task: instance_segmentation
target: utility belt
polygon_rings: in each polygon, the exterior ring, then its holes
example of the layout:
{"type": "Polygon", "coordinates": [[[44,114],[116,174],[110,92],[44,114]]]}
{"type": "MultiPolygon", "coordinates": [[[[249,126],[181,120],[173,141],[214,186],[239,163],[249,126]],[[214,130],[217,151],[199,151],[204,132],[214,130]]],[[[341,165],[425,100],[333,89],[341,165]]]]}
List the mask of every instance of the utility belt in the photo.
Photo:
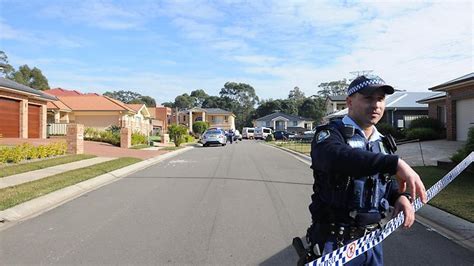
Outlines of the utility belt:
{"type": "Polygon", "coordinates": [[[326,232],[326,239],[330,238],[331,236],[335,238],[337,243],[338,247],[344,246],[344,242],[361,238],[373,231],[377,230],[381,227],[379,223],[370,224],[363,226],[352,226],[344,224],[339,224],[333,223],[328,225],[329,232],[326,232]]]}
{"type": "Polygon", "coordinates": [[[318,249],[324,247],[324,243],[331,239],[335,239],[336,242],[339,247],[343,246],[345,242],[358,239],[382,227],[380,223],[369,224],[362,226],[358,225],[354,225],[343,223],[313,223],[308,229],[306,237],[307,242],[309,242],[313,249],[315,245],[319,245],[318,249]]]}

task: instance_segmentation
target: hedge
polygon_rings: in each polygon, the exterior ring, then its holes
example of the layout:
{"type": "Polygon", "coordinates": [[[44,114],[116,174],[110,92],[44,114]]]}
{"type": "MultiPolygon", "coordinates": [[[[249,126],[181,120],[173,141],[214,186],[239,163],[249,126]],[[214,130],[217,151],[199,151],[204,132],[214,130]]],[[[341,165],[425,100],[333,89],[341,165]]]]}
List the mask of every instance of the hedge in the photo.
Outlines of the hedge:
{"type": "Polygon", "coordinates": [[[0,163],[18,163],[25,160],[38,159],[66,154],[67,148],[66,143],[62,142],[56,142],[50,144],[44,145],[34,146],[28,143],[25,143],[11,147],[0,147],[0,163]]]}

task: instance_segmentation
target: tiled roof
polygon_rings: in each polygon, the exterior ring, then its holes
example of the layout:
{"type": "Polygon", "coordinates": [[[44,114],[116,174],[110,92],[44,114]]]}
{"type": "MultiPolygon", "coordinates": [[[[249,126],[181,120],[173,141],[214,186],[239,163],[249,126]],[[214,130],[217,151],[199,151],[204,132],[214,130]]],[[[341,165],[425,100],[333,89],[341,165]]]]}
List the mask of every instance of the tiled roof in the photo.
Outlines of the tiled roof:
{"type": "Polygon", "coordinates": [[[438,93],[437,93],[428,97],[417,100],[417,103],[422,103],[424,104],[434,100],[440,100],[446,97],[446,92],[440,92],[438,93]]]}
{"type": "Polygon", "coordinates": [[[332,101],[345,101],[347,97],[347,95],[331,95],[333,96],[328,96],[328,98],[332,101]]]}
{"type": "Polygon", "coordinates": [[[99,95],[87,94],[89,95],[67,96],[58,96],[59,100],[62,102],[72,110],[75,111],[129,111],[136,112],[129,108],[123,103],[119,101],[105,96],[99,95]]]}
{"type": "Polygon", "coordinates": [[[228,114],[232,115],[233,113],[229,111],[218,108],[202,108],[207,112],[205,113],[212,114],[228,114]]]}
{"type": "Polygon", "coordinates": [[[275,118],[279,116],[280,116],[292,121],[313,121],[313,119],[309,118],[302,117],[298,116],[290,115],[284,113],[278,112],[276,112],[257,119],[255,120],[258,121],[270,121],[275,118]]]}
{"type": "Polygon", "coordinates": [[[32,94],[44,100],[57,100],[57,98],[56,97],[43,92],[44,91],[37,90],[24,85],[8,79],[0,77],[0,87],[3,87],[26,93],[32,94]]]}
{"type": "MultiPolygon", "coordinates": [[[[394,109],[401,110],[428,110],[428,104],[418,103],[417,100],[432,96],[438,94],[431,92],[416,92],[396,91],[395,93],[386,97],[386,105],[385,110],[396,110],[394,109]]],[[[344,109],[326,116],[326,118],[341,117],[348,113],[348,108],[344,109]]]]}
{"type": "Polygon", "coordinates": [[[52,95],[59,96],[69,96],[82,95],[82,93],[78,91],[74,90],[70,90],[59,88],[55,88],[53,89],[46,90],[43,92],[45,92],[52,95]]]}
{"type": "Polygon", "coordinates": [[[143,104],[124,104],[128,107],[137,112],[141,111],[140,110],[143,106],[143,104]]]}
{"type": "Polygon", "coordinates": [[[467,81],[472,80],[474,80],[474,72],[473,72],[457,78],[441,84],[433,87],[431,88],[428,89],[430,90],[438,90],[448,86],[453,85],[467,81]]]}
{"type": "Polygon", "coordinates": [[[55,101],[49,102],[47,104],[47,109],[53,110],[70,111],[71,111],[71,109],[65,105],[65,104],[58,100],[59,101],[55,101]]]}

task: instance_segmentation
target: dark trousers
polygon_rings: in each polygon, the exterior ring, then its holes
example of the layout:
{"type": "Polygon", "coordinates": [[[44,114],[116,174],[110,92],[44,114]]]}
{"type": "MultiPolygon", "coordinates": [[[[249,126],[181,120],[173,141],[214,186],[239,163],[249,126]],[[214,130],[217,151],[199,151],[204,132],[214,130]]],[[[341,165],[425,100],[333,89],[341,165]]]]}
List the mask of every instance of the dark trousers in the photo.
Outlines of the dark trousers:
{"type": "MultiPolygon", "coordinates": [[[[383,254],[382,243],[379,244],[345,264],[343,265],[370,265],[374,266],[379,265],[383,265],[383,254]]],[[[335,239],[330,237],[326,243],[325,243],[323,252],[323,256],[337,249],[337,244],[335,239]]],[[[352,241],[348,241],[346,244],[350,243],[352,241]]]]}

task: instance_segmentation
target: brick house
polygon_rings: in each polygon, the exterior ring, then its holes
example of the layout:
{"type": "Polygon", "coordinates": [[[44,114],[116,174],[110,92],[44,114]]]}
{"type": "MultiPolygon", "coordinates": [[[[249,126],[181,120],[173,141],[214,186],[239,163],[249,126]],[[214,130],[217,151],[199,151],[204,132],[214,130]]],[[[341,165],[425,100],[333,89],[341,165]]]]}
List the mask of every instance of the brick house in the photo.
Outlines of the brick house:
{"type": "Polygon", "coordinates": [[[432,97],[423,98],[417,102],[422,103],[429,104],[429,116],[446,123],[446,134],[448,140],[458,140],[463,141],[467,140],[467,134],[470,127],[474,127],[474,72],[468,74],[433,87],[428,89],[434,92],[438,92],[438,94],[432,97]]]}
{"type": "Polygon", "coordinates": [[[47,126],[46,120],[47,114],[47,103],[58,99],[43,92],[4,78],[0,78],[0,135],[5,138],[46,138],[47,126]]]}
{"type": "Polygon", "coordinates": [[[152,121],[152,135],[162,134],[166,134],[168,130],[168,126],[172,123],[172,109],[168,107],[162,106],[158,106],[156,107],[147,107],[150,113],[152,121]]]}
{"type": "Polygon", "coordinates": [[[204,121],[209,123],[210,127],[217,127],[226,130],[230,129],[235,130],[235,116],[232,112],[228,111],[218,108],[194,108],[178,112],[178,124],[185,125],[192,133],[192,126],[194,122],[200,121],[204,121]]]}
{"type": "MultiPolygon", "coordinates": [[[[407,128],[414,119],[428,116],[428,104],[416,102],[420,99],[423,98],[431,97],[437,93],[430,92],[418,92],[396,91],[394,94],[388,95],[386,97],[384,114],[380,121],[391,125],[396,128],[407,128]]],[[[341,118],[348,113],[348,109],[346,108],[342,110],[324,117],[324,120],[327,121],[338,118],[341,118]]]]}
{"type": "Polygon", "coordinates": [[[336,112],[342,110],[347,107],[346,101],[347,95],[330,95],[332,96],[327,96],[325,101],[326,111],[326,115],[328,115],[336,112]]]}

